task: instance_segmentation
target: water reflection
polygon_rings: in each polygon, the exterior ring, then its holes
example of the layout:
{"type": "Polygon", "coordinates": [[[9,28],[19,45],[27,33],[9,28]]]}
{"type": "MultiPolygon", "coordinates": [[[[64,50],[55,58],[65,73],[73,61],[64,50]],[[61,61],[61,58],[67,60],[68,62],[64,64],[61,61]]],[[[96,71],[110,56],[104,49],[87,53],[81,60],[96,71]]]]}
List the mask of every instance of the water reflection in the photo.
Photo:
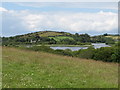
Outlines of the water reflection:
{"type": "MultiPolygon", "coordinates": [[[[61,47],[57,46],[59,47],[49,47],[55,50],[58,49],[63,49],[61,50],[69,49],[73,51],[76,51],[80,49],[87,49],[89,47],[61,47]]],[[[104,44],[106,43],[92,43],[92,44],[95,49],[98,48],[105,47],[109,47],[111,46],[104,44]]]]}
{"type": "Polygon", "coordinates": [[[110,47],[111,46],[104,44],[106,43],[92,43],[92,44],[96,50],[96,48],[106,47],[110,47]]]}
{"type": "Polygon", "coordinates": [[[61,50],[69,49],[73,51],[76,51],[80,49],[87,49],[89,47],[49,47],[55,50],[58,49],[63,49],[61,50]]]}

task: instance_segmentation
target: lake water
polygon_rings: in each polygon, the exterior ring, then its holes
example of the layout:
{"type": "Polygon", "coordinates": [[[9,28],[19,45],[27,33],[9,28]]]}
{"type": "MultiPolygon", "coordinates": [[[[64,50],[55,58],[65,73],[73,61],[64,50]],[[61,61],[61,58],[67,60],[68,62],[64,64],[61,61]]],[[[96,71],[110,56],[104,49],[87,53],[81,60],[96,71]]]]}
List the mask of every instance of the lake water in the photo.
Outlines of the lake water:
{"type": "Polygon", "coordinates": [[[96,48],[106,47],[110,47],[111,46],[104,44],[106,43],[92,43],[92,44],[96,50],[96,48]]]}
{"type": "MultiPolygon", "coordinates": [[[[58,49],[63,49],[61,50],[69,49],[73,51],[76,51],[80,49],[87,49],[89,47],[61,47],[57,46],[59,47],[49,47],[55,50],[58,49]]],[[[92,44],[95,49],[103,47],[109,47],[111,46],[104,44],[106,43],[92,43],[92,44]]]]}

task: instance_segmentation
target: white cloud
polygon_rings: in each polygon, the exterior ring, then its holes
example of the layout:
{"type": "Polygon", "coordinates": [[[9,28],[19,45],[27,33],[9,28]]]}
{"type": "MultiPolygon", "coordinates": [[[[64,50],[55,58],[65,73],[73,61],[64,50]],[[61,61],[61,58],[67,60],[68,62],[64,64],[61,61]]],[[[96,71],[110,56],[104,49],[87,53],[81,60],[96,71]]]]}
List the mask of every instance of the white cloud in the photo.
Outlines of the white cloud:
{"type": "Polygon", "coordinates": [[[109,30],[117,29],[117,14],[115,13],[109,12],[105,12],[101,11],[97,13],[61,13],[63,12],[56,13],[44,13],[34,14],[30,14],[28,15],[23,17],[24,19],[24,24],[25,22],[27,26],[28,26],[30,30],[39,29],[37,30],[51,29],[55,29],[53,28],[58,29],[65,30],[73,32],[81,32],[85,31],[84,32],[92,30],[96,32],[111,31],[109,30]]]}
{"type": "Polygon", "coordinates": [[[45,30],[62,30],[71,32],[88,33],[90,32],[99,33],[113,32],[113,30],[117,30],[118,23],[117,22],[117,13],[109,12],[105,12],[101,11],[96,13],[92,13],[70,12],[42,12],[36,13],[28,11],[8,11],[3,13],[3,27],[4,33],[7,32],[18,32],[16,33],[23,32],[27,32],[45,30]]]}
{"type": "Polygon", "coordinates": [[[0,12],[2,11],[6,12],[4,11],[8,11],[8,10],[2,7],[0,7],[0,12]]]}

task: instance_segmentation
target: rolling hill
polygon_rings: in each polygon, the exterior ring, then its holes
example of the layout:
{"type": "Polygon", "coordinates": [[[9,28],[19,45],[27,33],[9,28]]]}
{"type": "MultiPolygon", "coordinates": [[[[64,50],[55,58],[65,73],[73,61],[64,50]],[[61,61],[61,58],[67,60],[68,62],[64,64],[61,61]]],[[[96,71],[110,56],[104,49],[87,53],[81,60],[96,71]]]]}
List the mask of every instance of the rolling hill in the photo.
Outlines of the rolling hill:
{"type": "Polygon", "coordinates": [[[33,45],[37,44],[35,45],[40,44],[49,44],[49,45],[53,44],[72,45],[90,45],[92,43],[100,43],[113,44],[118,41],[116,37],[118,36],[114,35],[110,35],[112,36],[107,35],[107,36],[102,35],[94,36],[89,36],[91,35],[84,33],[86,34],[79,34],[77,33],[73,34],[66,32],[50,31],[40,31],[38,32],[30,33],[22,35],[20,35],[9,37],[2,37],[2,44],[5,46],[14,45],[18,45],[35,44],[33,45]]]}
{"type": "Polygon", "coordinates": [[[71,34],[66,32],[62,32],[52,31],[40,31],[38,32],[30,33],[22,35],[18,35],[24,37],[34,36],[37,35],[41,37],[51,37],[54,36],[52,37],[57,36],[68,36],[73,34],[71,34]]]}

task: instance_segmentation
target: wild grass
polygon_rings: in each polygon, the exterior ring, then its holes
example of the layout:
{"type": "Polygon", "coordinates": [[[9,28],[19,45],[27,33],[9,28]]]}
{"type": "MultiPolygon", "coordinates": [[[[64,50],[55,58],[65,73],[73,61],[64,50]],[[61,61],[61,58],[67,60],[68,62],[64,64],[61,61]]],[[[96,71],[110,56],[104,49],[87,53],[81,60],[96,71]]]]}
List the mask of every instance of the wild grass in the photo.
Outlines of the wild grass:
{"type": "Polygon", "coordinates": [[[2,50],[3,55],[2,58],[3,66],[3,70],[2,79],[3,79],[2,83],[2,87],[5,88],[117,88],[118,86],[118,64],[114,63],[107,63],[98,61],[83,59],[76,58],[64,56],[56,55],[47,53],[30,51],[7,47],[3,47],[3,52],[2,50]]]}

